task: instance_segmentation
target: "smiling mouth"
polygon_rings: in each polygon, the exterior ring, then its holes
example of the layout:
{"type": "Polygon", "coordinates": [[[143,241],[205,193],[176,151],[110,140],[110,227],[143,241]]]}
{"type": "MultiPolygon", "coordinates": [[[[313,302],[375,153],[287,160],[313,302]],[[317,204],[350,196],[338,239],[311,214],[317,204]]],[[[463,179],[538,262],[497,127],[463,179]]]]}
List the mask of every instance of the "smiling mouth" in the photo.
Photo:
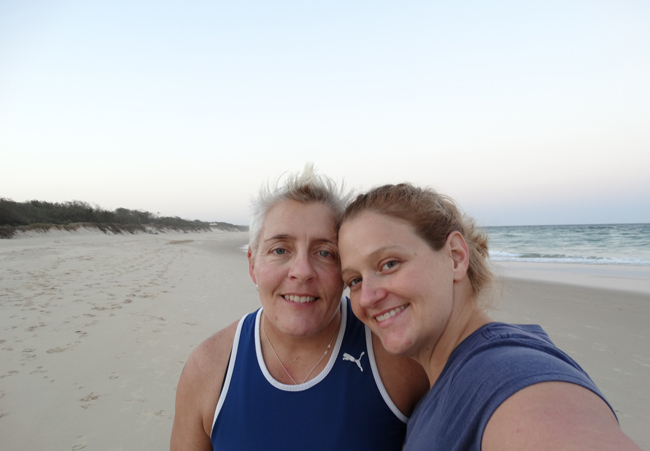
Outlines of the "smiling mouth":
{"type": "Polygon", "coordinates": [[[282,295],[283,298],[292,302],[299,303],[307,303],[312,302],[319,298],[315,297],[309,296],[283,295],[282,295]]]}
{"type": "Polygon", "coordinates": [[[378,322],[382,322],[394,316],[405,309],[408,305],[403,305],[401,306],[393,309],[381,315],[376,316],[375,318],[378,322]]]}

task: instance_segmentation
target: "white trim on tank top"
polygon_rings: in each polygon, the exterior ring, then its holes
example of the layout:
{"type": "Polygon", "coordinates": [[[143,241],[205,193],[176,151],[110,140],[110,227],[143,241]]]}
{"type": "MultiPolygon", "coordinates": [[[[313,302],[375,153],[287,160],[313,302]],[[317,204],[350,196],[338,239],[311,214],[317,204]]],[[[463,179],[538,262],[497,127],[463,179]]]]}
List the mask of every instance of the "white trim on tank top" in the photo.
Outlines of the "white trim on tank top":
{"type": "MultiPolygon", "coordinates": [[[[327,376],[336,362],[345,333],[347,322],[347,298],[341,297],[341,310],[342,318],[336,343],[326,367],[317,377],[303,384],[295,385],[282,384],[274,379],[268,371],[261,352],[259,325],[262,309],[258,310],[255,321],[255,345],[257,358],[260,368],[268,382],[278,389],[293,392],[305,390],[315,385],[327,376]]],[[[364,325],[367,351],[370,364],[375,382],[385,403],[397,418],[406,423],[409,419],[396,406],[385,389],[376,364],[372,342],[372,335],[370,329],[364,325]]],[[[248,315],[244,315],[239,322],[233,342],[229,365],[218,402],[216,407],[211,430],[212,434],[218,415],[225,401],[234,369],[241,332],[244,321],[248,315]]]]}
{"type": "Polygon", "coordinates": [[[407,424],[409,418],[401,412],[391,399],[381,379],[376,362],[374,354],[374,349],[372,343],[372,334],[370,329],[364,325],[365,329],[366,343],[369,354],[369,358],[374,379],[382,397],[389,408],[398,419],[407,424]]]}
{"type": "Polygon", "coordinates": [[[342,297],[339,307],[341,311],[341,322],[336,343],[325,368],[314,378],[304,383],[296,385],[287,385],[275,380],[268,370],[263,358],[261,348],[260,329],[259,325],[261,316],[263,309],[260,309],[257,314],[255,324],[255,347],[259,366],[266,379],[271,385],[280,390],[291,392],[303,391],[312,387],[324,379],[329,373],[335,364],[345,333],[347,321],[346,297],[342,297]]]}
{"type": "Polygon", "coordinates": [[[239,322],[236,331],[231,352],[230,360],[226,374],[225,380],[223,381],[222,388],[217,405],[216,407],[211,430],[211,436],[218,415],[224,403],[228,391],[234,368],[241,331],[245,319],[247,315],[245,315],[239,322]]]}

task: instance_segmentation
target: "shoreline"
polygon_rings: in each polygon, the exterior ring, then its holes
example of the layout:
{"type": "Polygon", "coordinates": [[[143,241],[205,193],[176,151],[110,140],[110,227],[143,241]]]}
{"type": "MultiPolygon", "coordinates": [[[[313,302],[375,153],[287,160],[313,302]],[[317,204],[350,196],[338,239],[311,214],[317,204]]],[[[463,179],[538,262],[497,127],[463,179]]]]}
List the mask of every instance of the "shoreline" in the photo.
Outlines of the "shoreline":
{"type": "MultiPolygon", "coordinates": [[[[0,241],[0,407],[0,434],[4,448],[13,449],[49,447],[59,449],[166,449],[169,445],[177,380],[190,353],[202,340],[260,306],[243,249],[249,234],[214,230],[210,233],[184,233],[107,235],[99,231],[87,234],[65,232],[0,241]]],[[[565,268],[537,267],[526,262],[525,266],[499,269],[501,303],[489,314],[497,321],[540,324],[558,346],[574,358],[587,371],[616,410],[623,430],[643,449],[650,449],[650,392],[650,351],[647,325],[650,321],[650,296],[645,293],[616,289],[621,272],[591,278],[591,270],[574,280],[575,265],[565,268]],[[600,288],[599,278],[610,284],[600,288]]]]}

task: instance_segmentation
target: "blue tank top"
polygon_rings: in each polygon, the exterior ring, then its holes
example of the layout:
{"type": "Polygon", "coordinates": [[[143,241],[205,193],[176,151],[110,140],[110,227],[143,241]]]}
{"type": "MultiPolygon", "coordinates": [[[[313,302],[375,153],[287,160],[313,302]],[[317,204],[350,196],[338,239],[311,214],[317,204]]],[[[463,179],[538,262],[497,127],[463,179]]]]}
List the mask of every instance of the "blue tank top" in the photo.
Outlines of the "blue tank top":
{"type": "Polygon", "coordinates": [[[215,412],[211,436],[212,448],[219,451],[246,450],[255,451],[273,449],[284,450],[336,451],[355,450],[401,450],[405,435],[407,418],[397,408],[389,397],[381,381],[374,358],[370,331],[353,315],[347,297],[341,300],[342,321],[334,348],[326,367],[316,378],[300,385],[285,385],[273,379],[266,367],[261,353],[259,329],[261,309],[246,316],[239,322],[223,387],[215,412]]]}

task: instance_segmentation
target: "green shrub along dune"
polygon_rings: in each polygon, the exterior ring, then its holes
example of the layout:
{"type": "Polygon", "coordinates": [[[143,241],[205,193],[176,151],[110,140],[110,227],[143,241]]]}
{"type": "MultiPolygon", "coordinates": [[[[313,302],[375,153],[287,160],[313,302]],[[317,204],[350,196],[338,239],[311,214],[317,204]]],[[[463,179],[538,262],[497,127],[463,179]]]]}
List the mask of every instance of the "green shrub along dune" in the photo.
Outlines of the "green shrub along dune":
{"type": "MultiPolygon", "coordinates": [[[[0,238],[10,238],[20,231],[28,231],[32,230],[46,232],[52,229],[73,231],[81,227],[94,227],[104,232],[123,233],[149,232],[154,234],[156,230],[170,229],[188,231],[211,231],[211,223],[197,220],[186,220],[179,217],[171,217],[161,216],[145,211],[119,208],[114,211],[108,211],[81,201],[75,201],[55,203],[33,200],[24,202],[16,202],[10,199],[0,198],[0,238]]],[[[225,230],[247,230],[246,226],[237,226],[226,223],[217,223],[216,227],[225,230]]]]}

